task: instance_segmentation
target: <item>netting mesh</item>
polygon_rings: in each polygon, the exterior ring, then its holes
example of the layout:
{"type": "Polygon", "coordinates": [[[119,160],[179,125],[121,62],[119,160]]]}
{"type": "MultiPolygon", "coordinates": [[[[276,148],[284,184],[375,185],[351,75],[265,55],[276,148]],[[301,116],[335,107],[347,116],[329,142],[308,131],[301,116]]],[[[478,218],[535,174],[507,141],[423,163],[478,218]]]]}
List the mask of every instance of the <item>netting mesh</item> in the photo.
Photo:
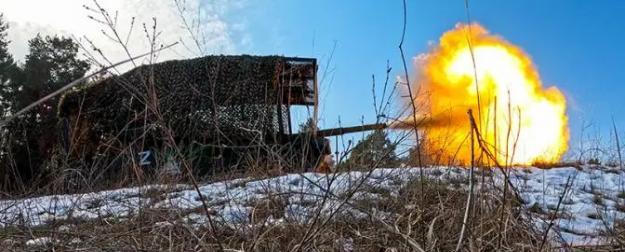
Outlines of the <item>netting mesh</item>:
{"type": "Polygon", "coordinates": [[[146,121],[164,123],[180,136],[208,139],[223,136],[230,138],[252,138],[260,137],[267,139],[286,133],[289,127],[288,108],[282,104],[282,86],[278,83],[280,72],[285,63],[284,57],[275,56],[210,56],[189,60],[171,61],[153,65],[139,67],[120,76],[106,79],[101,82],[66,95],[60,105],[60,116],[71,117],[80,114],[81,120],[92,121],[97,134],[105,134],[134,128],[143,129],[146,121]]]}
{"type": "MultiPolygon", "coordinates": [[[[303,162],[313,163],[320,154],[309,154],[311,138],[291,135],[293,129],[290,123],[290,104],[314,105],[314,80],[316,72],[316,61],[312,59],[290,58],[275,56],[244,56],[210,56],[187,60],[172,61],[139,67],[119,76],[110,77],[65,94],[59,105],[59,116],[67,121],[71,128],[68,153],[81,152],[88,156],[115,161],[121,152],[131,156],[140,151],[151,149],[166,155],[171,146],[172,135],[176,146],[182,149],[200,173],[211,172],[237,167],[256,167],[260,164],[269,165],[275,162],[281,167],[301,168],[303,162]]],[[[171,158],[164,156],[161,160],[171,158]]]]}

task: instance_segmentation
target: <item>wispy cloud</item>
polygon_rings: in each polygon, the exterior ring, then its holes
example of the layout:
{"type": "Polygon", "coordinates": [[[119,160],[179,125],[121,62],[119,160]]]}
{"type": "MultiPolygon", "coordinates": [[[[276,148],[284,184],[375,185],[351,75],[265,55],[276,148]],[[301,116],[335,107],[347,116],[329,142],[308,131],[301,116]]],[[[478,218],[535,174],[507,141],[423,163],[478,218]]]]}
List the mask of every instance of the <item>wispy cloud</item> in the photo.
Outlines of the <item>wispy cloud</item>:
{"type": "MultiPolygon", "coordinates": [[[[225,17],[244,6],[244,0],[226,1],[179,0],[178,4],[184,7],[179,9],[174,0],[101,0],[97,2],[117,20],[117,29],[124,38],[130,31],[131,20],[135,17],[135,24],[128,42],[130,53],[136,55],[149,50],[149,42],[144,31],[143,24],[150,30],[153,24],[153,18],[157,19],[157,30],[161,32],[158,43],[165,44],[176,42],[183,42],[173,49],[162,53],[159,58],[161,60],[199,56],[200,54],[235,53],[239,43],[232,37],[244,37],[244,30],[236,28],[236,24],[230,24],[225,17]],[[199,43],[195,43],[186,29],[187,26],[196,32],[199,43]],[[182,20],[181,13],[185,18],[187,24],[182,20]]],[[[4,13],[5,18],[10,23],[9,37],[11,41],[10,50],[18,60],[22,60],[27,53],[28,48],[27,41],[38,34],[47,35],[56,34],[68,36],[73,36],[82,40],[86,37],[105,53],[111,61],[126,59],[127,55],[121,46],[112,41],[101,31],[109,28],[87,17],[101,18],[97,14],[86,10],[83,6],[95,7],[93,0],[75,0],[53,1],[31,0],[1,0],[0,5],[0,12],[4,13]]]]}

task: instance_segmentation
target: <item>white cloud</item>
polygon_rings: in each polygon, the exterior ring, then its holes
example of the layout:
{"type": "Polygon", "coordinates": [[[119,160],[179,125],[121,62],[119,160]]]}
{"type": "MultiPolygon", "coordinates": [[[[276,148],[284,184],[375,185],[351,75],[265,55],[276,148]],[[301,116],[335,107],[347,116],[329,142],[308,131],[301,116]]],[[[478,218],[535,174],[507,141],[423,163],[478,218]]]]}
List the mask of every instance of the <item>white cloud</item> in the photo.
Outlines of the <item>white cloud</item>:
{"type": "MultiPolygon", "coordinates": [[[[0,5],[0,10],[10,25],[9,38],[12,42],[9,48],[15,58],[22,61],[27,53],[27,41],[32,38],[38,33],[45,35],[57,34],[81,38],[85,36],[94,42],[112,62],[123,60],[128,58],[122,47],[102,34],[102,28],[111,34],[107,27],[88,18],[89,15],[102,20],[100,13],[94,13],[85,9],[83,5],[95,8],[95,4],[90,0],[1,0],[0,5]]],[[[144,32],[143,23],[150,31],[153,23],[152,17],[157,19],[157,30],[162,32],[159,38],[159,43],[166,44],[182,41],[184,45],[178,45],[173,49],[164,52],[159,56],[159,60],[200,56],[200,51],[186,30],[174,0],[99,0],[100,5],[109,12],[113,19],[117,12],[117,29],[124,41],[130,29],[131,19],[135,16],[135,25],[129,40],[129,50],[132,56],[149,51],[149,43],[144,32]]],[[[232,38],[234,32],[245,32],[235,28],[237,24],[229,24],[224,17],[230,12],[243,6],[243,0],[229,1],[221,0],[206,2],[199,0],[180,0],[186,7],[186,15],[188,23],[194,30],[199,26],[197,21],[199,16],[200,45],[204,54],[232,53],[236,52],[237,44],[232,38]]]]}

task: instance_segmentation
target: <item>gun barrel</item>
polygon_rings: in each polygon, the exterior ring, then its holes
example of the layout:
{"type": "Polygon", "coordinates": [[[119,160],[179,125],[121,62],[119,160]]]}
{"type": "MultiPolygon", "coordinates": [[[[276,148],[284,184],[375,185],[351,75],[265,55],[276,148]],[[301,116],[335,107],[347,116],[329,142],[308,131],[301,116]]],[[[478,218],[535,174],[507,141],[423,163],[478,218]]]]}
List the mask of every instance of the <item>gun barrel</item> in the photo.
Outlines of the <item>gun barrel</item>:
{"type": "Polygon", "coordinates": [[[349,127],[343,127],[318,130],[316,134],[320,137],[325,137],[341,135],[351,133],[358,132],[384,129],[388,127],[388,125],[383,123],[378,123],[376,124],[371,124],[349,127]]]}

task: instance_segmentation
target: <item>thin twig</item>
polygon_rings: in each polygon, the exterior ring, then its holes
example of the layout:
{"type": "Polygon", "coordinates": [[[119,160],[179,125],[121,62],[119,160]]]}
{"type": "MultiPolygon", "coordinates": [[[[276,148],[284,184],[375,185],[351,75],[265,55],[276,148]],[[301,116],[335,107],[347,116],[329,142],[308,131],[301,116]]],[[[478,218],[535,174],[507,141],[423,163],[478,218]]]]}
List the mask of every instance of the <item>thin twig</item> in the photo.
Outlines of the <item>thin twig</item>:
{"type": "Polygon", "coordinates": [[[557,216],[560,209],[560,207],[565,197],[572,186],[573,182],[574,179],[570,176],[568,176],[565,185],[564,190],[559,198],[557,205],[554,211],[551,215],[549,224],[544,233],[539,249],[539,251],[542,251],[548,237],[549,232],[554,225],[556,221],[554,220],[558,218],[557,216]]]}
{"type": "Polygon", "coordinates": [[[468,113],[471,124],[471,165],[469,175],[469,192],[467,196],[467,200],[461,230],[459,239],[456,247],[456,251],[459,251],[461,249],[464,237],[465,232],[468,224],[468,220],[473,199],[474,184],[473,182],[474,178],[475,156],[474,148],[475,136],[476,129],[472,126],[475,125],[474,119],[473,118],[471,109],[469,109],[468,113]]]}
{"type": "MultiPolygon", "coordinates": [[[[424,174],[422,165],[421,154],[421,146],[418,127],[417,116],[417,110],[415,102],[415,95],[413,92],[410,82],[407,65],[403,48],[403,45],[405,38],[407,22],[407,13],[406,0],[403,0],[403,23],[402,34],[401,39],[399,44],[399,48],[402,60],[405,80],[412,110],[413,124],[413,128],[415,135],[416,140],[417,164],[420,170],[421,202],[423,205],[424,189],[424,174]]],[[[421,242],[422,240],[422,246],[425,247],[425,233],[422,233],[421,242]]]]}
{"type": "MultiPolygon", "coordinates": [[[[612,115],[612,121],[615,138],[617,150],[618,157],[619,161],[619,168],[620,172],[623,172],[623,166],[621,150],[620,142],[617,129],[614,118],[612,115]]],[[[622,191],[623,191],[622,178],[622,176],[619,176],[619,186],[621,190],[622,191]]]]}

